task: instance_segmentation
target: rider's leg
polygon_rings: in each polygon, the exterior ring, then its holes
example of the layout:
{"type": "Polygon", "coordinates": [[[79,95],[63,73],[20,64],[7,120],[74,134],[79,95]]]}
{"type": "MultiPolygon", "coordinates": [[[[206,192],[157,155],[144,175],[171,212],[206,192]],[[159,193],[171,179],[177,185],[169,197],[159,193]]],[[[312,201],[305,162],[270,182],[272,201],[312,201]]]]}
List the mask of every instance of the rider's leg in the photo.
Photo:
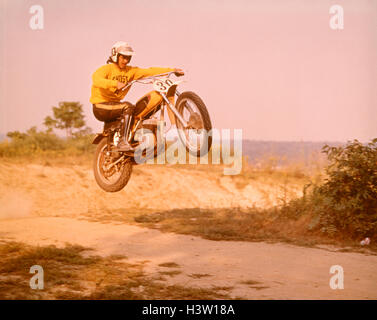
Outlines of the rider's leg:
{"type": "MultiPolygon", "coordinates": [[[[162,101],[162,99],[161,95],[154,91],[151,91],[138,100],[136,104],[136,113],[141,117],[143,117],[145,113],[146,114],[153,108],[162,101]]],[[[171,108],[167,108],[168,112],[168,114],[171,124],[175,125],[175,117],[174,113],[169,109],[171,108]]],[[[170,96],[169,98],[168,96],[169,101],[174,105],[175,103],[174,96],[170,96]]]]}
{"type": "Polygon", "coordinates": [[[97,120],[105,122],[109,122],[114,120],[121,115],[122,115],[123,110],[127,104],[125,103],[104,102],[106,103],[103,103],[93,104],[93,111],[94,115],[97,119],[97,120]]]}
{"type": "Polygon", "coordinates": [[[132,119],[135,108],[136,107],[131,104],[127,104],[123,111],[124,119],[124,131],[123,138],[119,144],[118,143],[117,149],[120,151],[134,151],[134,149],[130,144],[128,140],[129,133],[131,128],[132,119]]]}
{"type": "Polygon", "coordinates": [[[137,101],[136,106],[135,113],[139,116],[137,117],[143,118],[153,109],[164,100],[162,98],[157,92],[153,91],[152,91],[145,95],[137,101]]]}
{"type": "Polygon", "coordinates": [[[128,137],[130,129],[130,125],[132,120],[132,116],[135,108],[132,104],[127,102],[123,103],[111,102],[102,103],[93,105],[93,112],[96,118],[101,121],[108,122],[113,121],[120,117],[124,117],[124,128],[123,137],[121,141],[117,147],[120,151],[133,151],[132,147],[128,141],[128,137]]]}

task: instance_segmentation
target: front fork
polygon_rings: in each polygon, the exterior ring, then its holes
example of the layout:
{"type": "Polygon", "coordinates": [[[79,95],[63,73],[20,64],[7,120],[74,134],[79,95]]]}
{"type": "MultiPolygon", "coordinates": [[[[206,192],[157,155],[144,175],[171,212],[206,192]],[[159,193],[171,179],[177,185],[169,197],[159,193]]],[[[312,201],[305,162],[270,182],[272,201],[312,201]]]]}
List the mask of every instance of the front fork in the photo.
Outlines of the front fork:
{"type": "MultiPolygon", "coordinates": [[[[187,127],[187,123],[182,117],[173,104],[170,102],[165,93],[161,93],[162,98],[163,98],[170,110],[174,113],[177,118],[181,123],[184,129],[185,128],[187,127]]],[[[179,92],[177,91],[176,90],[176,95],[179,96],[179,92]]]]}

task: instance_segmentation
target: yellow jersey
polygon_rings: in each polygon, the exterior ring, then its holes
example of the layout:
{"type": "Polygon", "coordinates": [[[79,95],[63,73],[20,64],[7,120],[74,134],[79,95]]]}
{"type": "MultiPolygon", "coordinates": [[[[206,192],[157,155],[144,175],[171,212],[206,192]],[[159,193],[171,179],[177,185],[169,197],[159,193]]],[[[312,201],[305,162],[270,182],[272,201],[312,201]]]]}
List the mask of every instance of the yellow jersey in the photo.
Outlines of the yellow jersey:
{"type": "Polygon", "coordinates": [[[175,71],[171,68],[161,68],[155,67],[143,69],[143,68],[128,66],[124,69],[120,69],[116,63],[111,63],[102,66],[96,70],[92,76],[92,84],[90,102],[94,104],[106,102],[120,102],[128,92],[130,88],[129,87],[123,91],[117,91],[117,82],[127,83],[131,81],[155,75],[175,71]]]}

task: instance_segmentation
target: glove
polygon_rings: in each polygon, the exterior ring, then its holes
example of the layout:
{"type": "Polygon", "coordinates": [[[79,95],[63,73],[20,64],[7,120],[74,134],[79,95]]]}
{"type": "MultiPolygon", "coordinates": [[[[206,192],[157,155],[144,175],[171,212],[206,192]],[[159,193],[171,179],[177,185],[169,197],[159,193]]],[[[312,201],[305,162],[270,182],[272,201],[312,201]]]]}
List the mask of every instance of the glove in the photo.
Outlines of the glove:
{"type": "Polygon", "coordinates": [[[183,76],[184,75],[184,71],[181,69],[176,68],[174,71],[174,74],[177,76],[183,76]]]}

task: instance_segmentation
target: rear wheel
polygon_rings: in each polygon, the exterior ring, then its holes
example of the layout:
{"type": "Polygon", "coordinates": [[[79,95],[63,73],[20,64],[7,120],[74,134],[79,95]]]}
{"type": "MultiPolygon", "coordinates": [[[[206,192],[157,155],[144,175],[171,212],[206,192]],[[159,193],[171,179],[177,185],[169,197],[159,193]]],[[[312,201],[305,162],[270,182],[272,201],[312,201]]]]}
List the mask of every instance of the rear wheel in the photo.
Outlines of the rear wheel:
{"type": "Polygon", "coordinates": [[[95,179],[97,183],[101,188],[107,192],[116,192],[122,190],[127,184],[130,178],[132,171],[132,166],[131,157],[117,153],[111,152],[108,149],[107,138],[103,138],[97,146],[94,159],[93,166],[94,173],[95,179]]]}
{"type": "Polygon", "coordinates": [[[177,128],[181,140],[185,145],[188,152],[199,157],[202,155],[206,155],[210,149],[212,144],[212,137],[210,133],[212,126],[209,114],[205,105],[201,98],[193,92],[188,91],[180,94],[176,103],[176,108],[188,125],[185,129],[180,121],[176,119],[177,128]]]}

